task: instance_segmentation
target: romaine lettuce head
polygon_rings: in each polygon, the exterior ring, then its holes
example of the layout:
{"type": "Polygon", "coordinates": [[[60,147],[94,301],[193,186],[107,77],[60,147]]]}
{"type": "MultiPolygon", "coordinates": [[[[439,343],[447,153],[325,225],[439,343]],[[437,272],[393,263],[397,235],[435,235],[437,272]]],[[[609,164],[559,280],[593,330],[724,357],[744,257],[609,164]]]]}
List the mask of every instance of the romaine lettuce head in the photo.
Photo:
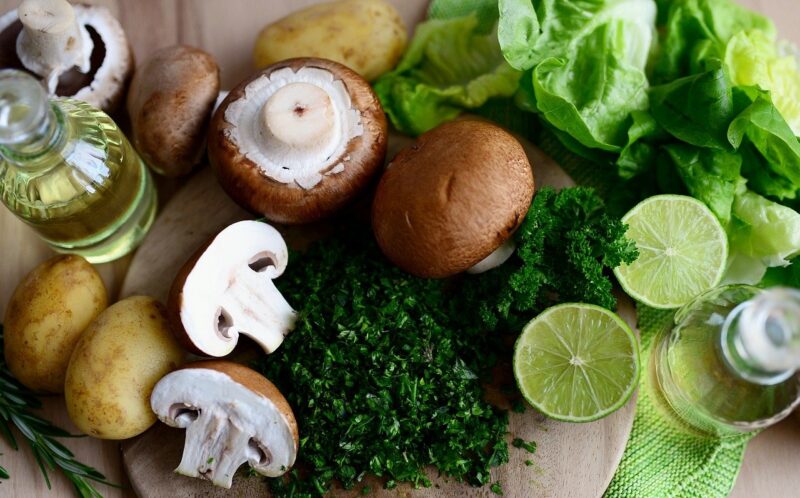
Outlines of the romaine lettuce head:
{"type": "Polygon", "coordinates": [[[725,53],[725,66],[735,86],[755,86],[770,92],[772,102],[789,125],[795,136],[800,136],[800,66],[796,57],[788,47],[783,55],[772,33],[759,30],[741,31],[733,36],[727,45],[725,53]]]}

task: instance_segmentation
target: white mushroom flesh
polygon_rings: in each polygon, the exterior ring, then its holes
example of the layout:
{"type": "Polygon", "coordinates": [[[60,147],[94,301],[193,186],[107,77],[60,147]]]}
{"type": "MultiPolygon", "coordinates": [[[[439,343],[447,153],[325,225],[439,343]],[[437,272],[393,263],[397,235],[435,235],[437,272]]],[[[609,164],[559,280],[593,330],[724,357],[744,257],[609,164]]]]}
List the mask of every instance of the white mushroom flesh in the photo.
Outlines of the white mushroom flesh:
{"type": "Polygon", "coordinates": [[[282,475],[294,464],[297,452],[293,432],[289,422],[271,400],[236,382],[224,373],[205,368],[191,368],[172,372],[158,382],[151,396],[151,407],[161,421],[170,426],[186,429],[183,457],[175,472],[183,475],[207,479],[219,486],[230,488],[235,471],[246,462],[258,473],[272,477],[282,475]]]}
{"type": "Polygon", "coordinates": [[[474,274],[482,273],[499,266],[506,262],[513,254],[516,248],[513,238],[509,238],[499,247],[488,256],[466,271],[467,273],[474,274]]]}
{"type": "Polygon", "coordinates": [[[54,94],[61,74],[77,66],[80,72],[87,73],[90,68],[90,58],[93,48],[93,43],[87,29],[78,21],[74,7],[65,0],[24,0],[16,12],[24,28],[17,37],[17,53],[23,65],[32,72],[44,78],[49,93],[54,94]]]}
{"type": "Polygon", "coordinates": [[[180,317],[185,330],[196,347],[208,355],[218,357],[228,355],[237,343],[239,334],[247,335],[255,341],[268,353],[275,351],[293,327],[296,315],[272,281],[283,273],[288,261],[288,250],[279,232],[269,225],[254,221],[242,221],[227,227],[215,238],[195,264],[184,283],[180,317]]]}
{"type": "Polygon", "coordinates": [[[304,189],[311,189],[321,181],[324,175],[339,173],[347,167],[347,147],[350,141],[364,133],[360,110],[354,108],[345,84],[327,69],[304,67],[295,72],[292,68],[283,68],[261,76],[245,86],[245,96],[229,104],[224,116],[225,121],[231,125],[226,131],[228,139],[236,145],[241,153],[258,166],[262,174],[275,181],[286,184],[293,184],[304,189]]]}

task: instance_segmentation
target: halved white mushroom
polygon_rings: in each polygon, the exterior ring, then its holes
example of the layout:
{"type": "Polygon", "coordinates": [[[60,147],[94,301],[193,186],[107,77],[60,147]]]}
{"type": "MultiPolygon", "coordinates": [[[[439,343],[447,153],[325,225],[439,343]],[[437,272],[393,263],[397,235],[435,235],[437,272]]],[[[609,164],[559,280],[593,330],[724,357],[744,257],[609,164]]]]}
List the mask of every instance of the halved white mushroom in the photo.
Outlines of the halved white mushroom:
{"type": "Polygon", "coordinates": [[[133,71],[133,59],[127,38],[118,20],[105,7],[93,5],[72,5],[65,0],[23,0],[18,9],[10,11],[0,17],[0,67],[24,69],[42,78],[50,94],[77,98],[107,111],[113,111],[121,101],[126,83],[133,71]]]}
{"type": "Polygon", "coordinates": [[[168,305],[172,326],[178,340],[189,350],[202,355],[217,357],[225,356],[233,350],[240,334],[247,335],[261,346],[269,354],[279,347],[285,336],[293,328],[296,316],[294,311],[274,285],[273,280],[282,274],[288,262],[288,249],[280,233],[268,224],[255,221],[242,221],[231,225],[222,231],[208,244],[200,249],[184,266],[178,274],[170,292],[168,305]]]}
{"type": "Polygon", "coordinates": [[[246,462],[259,474],[274,477],[282,475],[294,464],[299,445],[298,429],[292,410],[285,398],[271,382],[253,370],[235,363],[224,361],[200,361],[164,376],[156,385],[151,396],[151,407],[162,422],[173,427],[187,429],[182,458],[175,472],[187,476],[204,478],[219,486],[230,488],[235,471],[246,462]]]}

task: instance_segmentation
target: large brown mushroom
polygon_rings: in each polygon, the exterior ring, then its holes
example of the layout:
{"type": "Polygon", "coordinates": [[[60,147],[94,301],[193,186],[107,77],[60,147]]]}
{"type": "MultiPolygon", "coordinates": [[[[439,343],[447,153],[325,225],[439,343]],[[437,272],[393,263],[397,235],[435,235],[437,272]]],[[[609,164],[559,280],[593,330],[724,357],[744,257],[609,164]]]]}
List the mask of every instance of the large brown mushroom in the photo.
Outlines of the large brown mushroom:
{"type": "Polygon", "coordinates": [[[378,185],[372,208],[372,225],[379,246],[390,261],[411,274],[423,277],[440,278],[471,270],[475,272],[485,271],[501,264],[513,253],[514,248],[511,236],[523,220],[531,203],[534,187],[532,170],[521,144],[511,135],[498,126],[479,120],[461,120],[442,125],[420,136],[412,146],[403,150],[392,160],[378,185]]]}
{"type": "Polygon", "coordinates": [[[188,174],[203,156],[208,124],[219,93],[220,84],[219,67],[211,55],[199,49],[187,46],[178,45],[163,48],[151,55],[137,70],[131,82],[127,100],[127,108],[131,119],[133,143],[147,164],[159,174],[172,177],[188,174]]]}
{"type": "Polygon", "coordinates": [[[76,98],[108,112],[113,111],[122,100],[126,84],[133,70],[133,59],[129,44],[121,25],[105,7],[91,5],[72,5],[65,0],[23,0],[18,9],[12,10],[0,17],[0,67],[22,69],[40,77],[44,80],[50,94],[76,98]]]}
{"type": "Polygon", "coordinates": [[[281,345],[285,335],[294,327],[295,313],[271,281],[283,273],[289,260],[287,247],[279,232],[267,224],[254,221],[242,221],[225,228],[210,242],[201,248],[181,269],[172,286],[168,300],[168,309],[173,332],[180,343],[188,350],[201,355],[217,357],[226,356],[235,348],[240,334],[247,335],[262,347],[266,353],[271,353],[281,345]]]}
{"type": "Polygon", "coordinates": [[[235,363],[224,361],[202,361],[190,364],[163,377],[156,385],[151,396],[151,407],[161,421],[173,427],[187,429],[182,459],[175,472],[183,475],[208,479],[215,485],[230,488],[235,471],[246,462],[256,473],[271,477],[280,476],[289,470],[295,461],[299,445],[298,427],[291,408],[285,398],[271,382],[253,370],[235,363]]]}
{"type": "Polygon", "coordinates": [[[208,137],[209,158],[224,189],[242,207],[280,223],[307,223],[327,217],[343,207],[367,186],[382,166],[386,150],[387,122],[377,97],[364,79],[343,65],[323,59],[299,58],[281,62],[268,67],[232,90],[214,114],[208,137]]]}

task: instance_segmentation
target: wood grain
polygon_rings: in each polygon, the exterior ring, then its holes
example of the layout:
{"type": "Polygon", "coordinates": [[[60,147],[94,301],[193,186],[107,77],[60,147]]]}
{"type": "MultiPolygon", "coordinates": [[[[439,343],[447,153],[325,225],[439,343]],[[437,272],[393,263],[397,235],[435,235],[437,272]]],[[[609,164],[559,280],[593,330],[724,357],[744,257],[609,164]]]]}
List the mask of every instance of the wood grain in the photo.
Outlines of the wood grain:
{"type": "MultiPolygon", "coordinates": [[[[571,497],[598,496],[605,490],[622,455],[633,422],[634,404],[630,402],[625,408],[600,421],[588,424],[566,424],[547,419],[530,410],[523,414],[510,414],[509,439],[517,437],[538,442],[536,455],[512,447],[508,464],[493,471],[492,480],[503,482],[505,497],[571,497]],[[529,458],[535,465],[524,465],[529,458]]],[[[134,258],[121,290],[121,297],[143,293],[164,300],[177,271],[197,248],[230,223],[251,217],[230,200],[219,187],[211,171],[207,168],[196,176],[172,198],[134,258]]],[[[264,496],[268,492],[265,480],[237,476],[231,491],[219,490],[207,482],[175,475],[172,470],[180,460],[184,433],[159,425],[147,433],[123,444],[123,463],[133,488],[140,496],[163,497],[203,495],[218,498],[229,496],[264,496]]],[[[523,141],[529,159],[534,168],[537,185],[570,186],[575,184],[555,163],[530,143],[523,141]]],[[[484,496],[487,491],[439,478],[431,471],[434,488],[416,490],[408,486],[399,490],[401,496],[436,497],[447,498],[484,496]]],[[[291,246],[293,240],[305,241],[316,229],[295,228],[290,230],[279,227],[291,246]]],[[[390,134],[388,158],[412,143],[411,139],[398,134],[390,134]]],[[[620,312],[634,326],[635,314],[631,302],[625,297],[620,312]]],[[[397,497],[399,492],[383,490],[380,483],[371,483],[378,496],[397,497]]],[[[344,496],[356,496],[358,492],[340,492],[344,496]]],[[[280,278],[275,284],[280,288],[280,278]]]]}
{"type": "MultiPolygon", "coordinates": [[[[106,5],[122,22],[132,43],[137,60],[141,60],[157,48],[178,42],[196,45],[208,50],[218,58],[222,67],[223,86],[230,87],[249,72],[251,46],[258,31],[266,22],[315,0],[82,0],[86,3],[106,5]]],[[[800,420],[790,419],[756,437],[748,448],[739,478],[731,496],[738,498],[798,496],[800,480],[800,420]]],[[[4,208],[0,206],[0,318],[4,312],[7,301],[20,278],[37,264],[52,254],[27,227],[16,219],[4,208]]],[[[0,441],[0,463],[13,475],[11,480],[0,483],[0,496],[22,497],[73,497],[71,485],[57,473],[51,473],[54,489],[47,491],[30,454],[25,450],[15,452],[0,441]]],[[[67,441],[67,445],[83,460],[99,468],[115,481],[122,479],[118,444],[86,438],[67,441]]],[[[775,21],[782,36],[800,44],[800,4],[795,0],[740,0],[743,4],[767,14],[775,21]]],[[[116,291],[127,266],[127,260],[103,266],[101,272],[110,290],[116,291]]],[[[60,400],[55,397],[45,400],[44,415],[65,427],[75,429],[69,423],[60,400]]],[[[410,26],[425,14],[417,1],[391,0],[400,10],[410,26]]],[[[16,7],[18,0],[0,0],[0,13],[16,7]]],[[[110,497],[126,496],[131,494],[103,487],[104,495],[110,497]]],[[[163,181],[160,190],[162,198],[175,189],[163,181]]]]}

